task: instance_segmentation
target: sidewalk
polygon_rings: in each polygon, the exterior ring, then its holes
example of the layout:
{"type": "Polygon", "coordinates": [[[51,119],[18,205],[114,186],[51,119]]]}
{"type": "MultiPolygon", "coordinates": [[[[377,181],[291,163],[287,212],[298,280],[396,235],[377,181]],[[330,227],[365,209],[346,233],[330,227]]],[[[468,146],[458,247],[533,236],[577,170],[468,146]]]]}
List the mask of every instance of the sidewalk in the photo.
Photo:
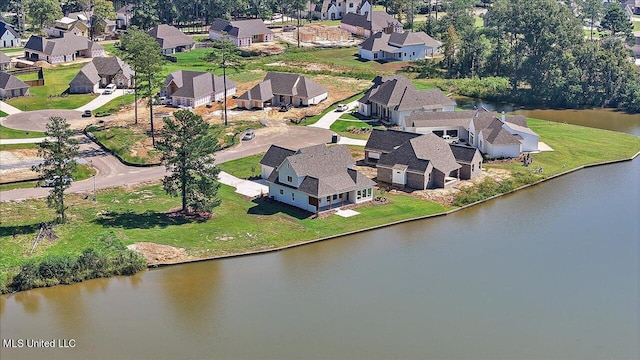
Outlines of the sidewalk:
{"type": "Polygon", "coordinates": [[[331,125],[337,120],[344,114],[348,112],[351,109],[357,106],[357,101],[354,101],[347,104],[350,109],[344,112],[338,112],[334,110],[326,114],[315,123],[308,126],[313,127],[322,128],[326,129],[330,129],[331,125]]]}
{"type": "Polygon", "coordinates": [[[40,138],[33,138],[13,139],[0,139],[0,145],[20,144],[39,143],[45,140],[47,138],[42,137],[40,138]]]}
{"type": "Polygon", "coordinates": [[[7,113],[9,115],[18,114],[16,113],[21,113],[22,111],[2,101],[0,101],[0,111],[7,113]]]}

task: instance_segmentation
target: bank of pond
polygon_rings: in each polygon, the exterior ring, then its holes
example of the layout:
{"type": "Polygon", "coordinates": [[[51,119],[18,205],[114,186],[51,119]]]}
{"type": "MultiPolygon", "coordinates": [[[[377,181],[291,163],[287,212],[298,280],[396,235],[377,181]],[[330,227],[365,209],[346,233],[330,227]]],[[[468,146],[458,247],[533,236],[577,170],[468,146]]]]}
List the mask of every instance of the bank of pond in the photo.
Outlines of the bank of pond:
{"type": "Polygon", "coordinates": [[[171,211],[179,205],[179,200],[165,194],[159,184],[133,189],[106,189],[98,192],[97,202],[89,201],[78,194],[68,195],[69,221],[53,228],[57,239],[42,241],[33,249],[33,243],[39,224],[55,217],[43,199],[4,203],[0,212],[3,221],[0,228],[0,290],[4,293],[79,281],[92,278],[134,273],[144,268],[144,259],[124,246],[138,242],[151,242],[185,249],[191,259],[211,258],[279,249],[298,244],[439,214],[532,184],[586,165],[617,161],[632,158],[640,151],[640,138],[629,134],[540,120],[528,119],[529,125],[553,151],[532,154],[536,165],[528,168],[516,161],[484,164],[485,168],[496,168],[511,171],[512,177],[499,183],[487,178],[471,189],[459,193],[454,206],[448,206],[400,193],[385,193],[386,202],[373,202],[358,208],[359,215],[348,218],[332,216],[315,219],[308,213],[282,204],[261,199],[246,199],[227,186],[222,186],[218,194],[222,201],[211,219],[186,219],[171,211]]]}

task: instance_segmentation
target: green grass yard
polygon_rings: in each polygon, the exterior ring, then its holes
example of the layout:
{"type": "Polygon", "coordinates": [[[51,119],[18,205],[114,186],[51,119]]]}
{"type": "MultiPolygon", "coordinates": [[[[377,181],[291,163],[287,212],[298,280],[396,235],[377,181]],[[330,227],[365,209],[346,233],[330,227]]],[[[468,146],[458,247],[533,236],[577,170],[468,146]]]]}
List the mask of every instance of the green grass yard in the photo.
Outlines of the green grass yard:
{"type": "Polygon", "coordinates": [[[26,96],[18,97],[8,100],[7,103],[21,110],[61,109],[75,109],[93,100],[95,96],[90,94],[77,94],[61,96],[68,89],[69,84],[84,64],[74,64],[72,65],[59,65],[50,69],[44,69],[45,86],[31,87],[29,90],[30,95],[26,96]]]}
{"type": "Polygon", "coordinates": [[[110,101],[106,104],[96,109],[94,112],[95,115],[106,114],[113,114],[119,111],[123,106],[134,102],[134,94],[127,94],[123,96],[120,96],[110,101]]]}
{"type": "Polygon", "coordinates": [[[13,139],[34,138],[38,138],[45,137],[45,134],[43,132],[33,131],[28,131],[11,129],[4,126],[0,125],[0,139],[13,139]]]}
{"type": "Polygon", "coordinates": [[[220,170],[228,173],[239,178],[247,179],[253,176],[260,176],[261,172],[261,168],[259,163],[262,158],[264,153],[258,154],[235,160],[223,163],[218,165],[220,170]]]}

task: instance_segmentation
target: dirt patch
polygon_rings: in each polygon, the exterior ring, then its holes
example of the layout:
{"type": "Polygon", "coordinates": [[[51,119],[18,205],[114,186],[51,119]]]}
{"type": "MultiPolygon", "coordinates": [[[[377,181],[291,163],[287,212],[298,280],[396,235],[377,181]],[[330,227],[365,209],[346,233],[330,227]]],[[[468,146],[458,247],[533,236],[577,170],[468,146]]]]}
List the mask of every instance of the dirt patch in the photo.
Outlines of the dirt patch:
{"type": "Polygon", "coordinates": [[[0,151],[0,165],[3,165],[0,169],[0,174],[2,178],[0,183],[4,183],[17,181],[37,179],[39,174],[31,170],[31,166],[32,166],[38,163],[43,159],[37,156],[37,149],[13,149],[0,151]]]}
{"type": "Polygon", "coordinates": [[[434,202],[446,206],[452,206],[456,195],[461,189],[472,186],[479,183],[488,177],[499,183],[511,177],[511,175],[509,171],[502,169],[492,169],[483,169],[481,176],[478,177],[471,180],[462,180],[457,182],[449,188],[441,189],[417,190],[409,192],[402,190],[391,189],[389,192],[393,194],[407,194],[414,197],[434,202]]]}
{"type": "Polygon", "coordinates": [[[179,248],[171,246],[157,244],[149,242],[138,242],[131,245],[128,245],[127,248],[140,254],[146,259],[149,265],[152,265],[160,263],[165,263],[178,262],[197,259],[196,257],[189,255],[184,248],[179,248]]]}

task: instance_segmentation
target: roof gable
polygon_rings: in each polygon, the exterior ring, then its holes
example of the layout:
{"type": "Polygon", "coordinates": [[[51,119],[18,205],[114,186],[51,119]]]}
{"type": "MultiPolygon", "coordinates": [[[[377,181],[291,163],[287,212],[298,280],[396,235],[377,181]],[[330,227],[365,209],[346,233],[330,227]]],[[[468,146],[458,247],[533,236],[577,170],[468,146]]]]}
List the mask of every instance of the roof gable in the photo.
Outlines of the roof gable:
{"type": "Polygon", "coordinates": [[[15,76],[4,72],[0,72],[0,89],[7,90],[18,89],[29,88],[29,86],[15,76]]]}
{"type": "Polygon", "coordinates": [[[165,24],[161,24],[147,31],[147,35],[148,34],[156,39],[160,44],[162,49],[169,49],[181,46],[192,46],[195,42],[193,39],[186,35],[178,29],[172,26],[165,24]]]}

